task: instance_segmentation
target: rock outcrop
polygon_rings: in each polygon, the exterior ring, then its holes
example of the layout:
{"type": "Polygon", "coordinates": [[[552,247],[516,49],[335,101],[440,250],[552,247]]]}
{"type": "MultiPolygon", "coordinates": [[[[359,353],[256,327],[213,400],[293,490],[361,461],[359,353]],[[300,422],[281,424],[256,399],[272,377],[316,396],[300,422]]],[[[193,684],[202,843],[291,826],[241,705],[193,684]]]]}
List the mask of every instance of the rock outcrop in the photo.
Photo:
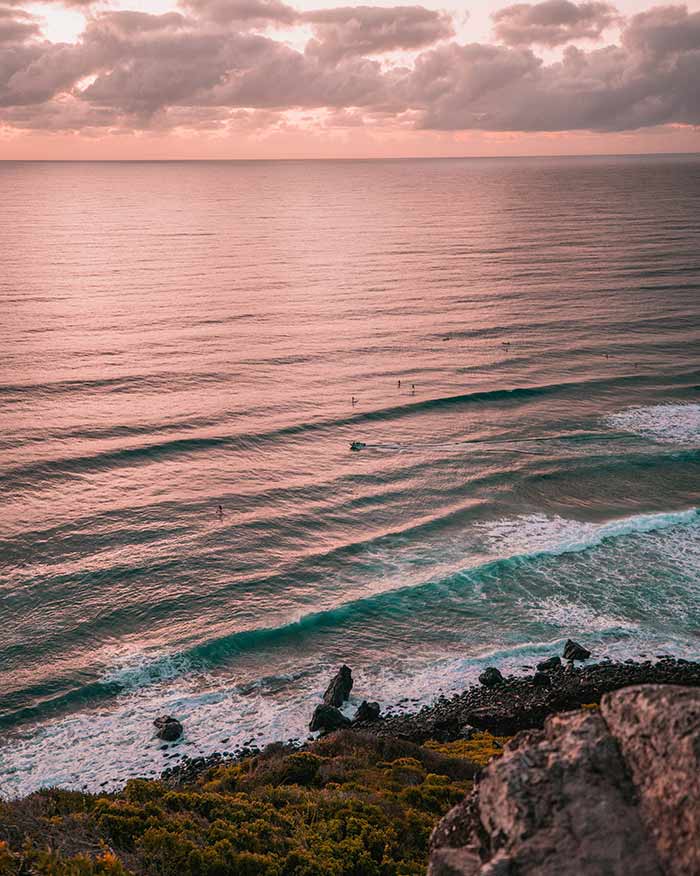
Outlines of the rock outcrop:
{"type": "Polygon", "coordinates": [[[700,868],[700,689],[650,685],[620,690],[603,696],[600,711],[585,710],[548,717],[543,730],[522,732],[506,745],[502,758],[490,761],[472,795],[448,813],[436,828],[431,839],[430,876],[610,876],[697,876],[700,868]]]}
{"type": "Polygon", "coordinates": [[[589,659],[591,656],[591,652],[576,642],[570,639],[568,639],[564,646],[563,656],[565,660],[572,661],[583,661],[589,659]]]}
{"type": "Polygon", "coordinates": [[[154,720],[153,724],[157,729],[156,736],[161,739],[167,742],[171,742],[176,740],[182,736],[183,730],[182,724],[176,719],[171,716],[160,716],[154,720]]]}
{"type": "Polygon", "coordinates": [[[346,728],[351,725],[351,721],[341,713],[339,709],[333,706],[325,704],[320,704],[315,709],[309,727],[312,732],[319,731],[323,734],[332,732],[336,730],[346,728]]]}
{"type": "Polygon", "coordinates": [[[604,699],[601,704],[601,712],[610,731],[615,738],[639,796],[642,818],[653,838],[664,871],[672,876],[700,873],[700,689],[648,686],[626,689],[604,699]]]}
{"type": "Polygon", "coordinates": [[[324,704],[328,706],[339,707],[348,699],[353,686],[353,682],[351,669],[346,665],[342,665],[340,669],[332,679],[327,688],[324,694],[323,699],[324,704]]]}

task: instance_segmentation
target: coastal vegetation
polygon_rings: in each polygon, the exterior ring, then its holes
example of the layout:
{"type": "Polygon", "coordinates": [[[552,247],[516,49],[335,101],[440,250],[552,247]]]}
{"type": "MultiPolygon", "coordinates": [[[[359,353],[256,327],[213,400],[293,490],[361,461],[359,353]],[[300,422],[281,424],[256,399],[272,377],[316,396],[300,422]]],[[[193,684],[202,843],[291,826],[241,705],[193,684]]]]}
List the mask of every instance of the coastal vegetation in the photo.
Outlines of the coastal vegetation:
{"type": "Polygon", "coordinates": [[[505,740],[484,733],[450,743],[428,742],[424,745],[353,731],[341,731],[297,751],[278,744],[253,757],[208,768],[187,781],[134,779],[116,794],[92,794],[56,789],[43,790],[21,800],[0,803],[0,876],[121,876],[147,874],[165,876],[405,876],[424,874],[430,834],[437,820],[469,792],[475,772],[497,753],[505,740]]]}

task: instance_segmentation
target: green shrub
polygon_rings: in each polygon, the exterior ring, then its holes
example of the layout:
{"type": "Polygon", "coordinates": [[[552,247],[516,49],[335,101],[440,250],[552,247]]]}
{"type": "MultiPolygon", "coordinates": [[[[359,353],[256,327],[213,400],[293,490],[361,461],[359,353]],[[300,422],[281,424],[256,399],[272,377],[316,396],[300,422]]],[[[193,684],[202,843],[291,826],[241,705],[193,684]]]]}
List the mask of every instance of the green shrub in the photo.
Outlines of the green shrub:
{"type": "Polygon", "coordinates": [[[423,746],[343,730],[299,752],[279,745],[243,762],[215,767],[187,785],[168,787],[163,781],[131,780],[118,794],[97,796],[50,790],[15,803],[0,804],[0,842],[0,876],[19,876],[25,872],[45,876],[417,876],[425,872],[429,836],[437,818],[465,795],[477,766],[464,759],[462,750],[423,746]]]}

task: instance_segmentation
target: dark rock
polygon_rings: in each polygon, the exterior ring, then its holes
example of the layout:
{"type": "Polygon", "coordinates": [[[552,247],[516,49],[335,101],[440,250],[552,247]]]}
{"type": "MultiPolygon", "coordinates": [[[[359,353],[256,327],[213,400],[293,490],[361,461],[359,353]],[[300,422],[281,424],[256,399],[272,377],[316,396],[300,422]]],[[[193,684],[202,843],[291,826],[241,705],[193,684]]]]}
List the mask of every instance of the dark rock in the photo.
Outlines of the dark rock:
{"type": "Polygon", "coordinates": [[[418,711],[402,713],[389,709],[374,723],[363,725],[363,729],[381,736],[394,736],[420,744],[430,738],[439,738],[443,741],[453,741],[461,738],[462,729],[467,725],[499,735],[511,735],[525,729],[542,728],[547,716],[565,710],[578,708],[584,704],[599,702],[603,693],[638,684],[680,684],[700,687],[700,662],[681,665],[669,660],[649,666],[640,663],[631,665],[604,660],[599,663],[584,664],[575,670],[572,662],[570,672],[555,671],[550,674],[551,687],[534,686],[531,678],[517,678],[491,688],[476,684],[450,700],[439,699],[418,711]]]}
{"type": "Polygon", "coordinates": [[[351,726],[350,720],[341,713],[336,707],[325,704],[320,704],[315,708],[309,728],[312,732],[319,731],[323,734],[351,726]]]}
{"type": "Polygon", "coordinates": [[[180,738],[183,732],[183,726],[178,720],[170,716],[160,716],[154,720],[153,724],[157,729],[156,736],[161,739],[167,742],[171,742],[180,738]]]}
{"type": "Polygon", "coordinates": [[[500,671],[494,667],[487,667],[479,676],[480,683],[486,687],[494,687],[503,683],[504,679],[500,671]]]}
{"type": "Polygon", "coordinates": [[[429,876],[590,876],[694,876],[700,872],[700,784],[691,777],[700,774],[700,689],[665,685],[643,685],[608,693],[602,698],[600,712],[582,711],[555,715],[546,720],[543,731],[521,732],[505,746],[503,757],[490,761],[473,793],[445,816],[431,835],[429,876]]]}
{"type": "Polygon", "coordinates": [[[581,661],[586,660],[591,657],[591,652],[586,649],[578,643],[570,639],[569,638],[565,644],[563,655],[564,659],[569,660],[576,660],[581,661]]]}
{"type": "Polygon", "coordinates": [[[558,656],[554,656],[538,663],[536,667],[538,671],[546,672],[555,670],[561,668],[561,658],[558,656]]]}
{"type": "Polygon", "coordinates": [[[534,675],[532,679],[533,685],[540,687],[550,687],[552,683],[549,675],[543,672],[538,671],[534,675]]]}
{"type": "Polygon", "coordinates": [[[356,721],[370,722],[375,721],[379,718],[380,712],[380,705],[376,702],[363,701],[358,708],[353,720],[356,721]]]}
{"type": "Polygon", "coordinates": [[[350,692],[353,686],[353,682],[351,669],[344,664],[330,682],[324,694],[323,699],[324,704],[328,706],[338,707],[348,700],[350,692]]]}

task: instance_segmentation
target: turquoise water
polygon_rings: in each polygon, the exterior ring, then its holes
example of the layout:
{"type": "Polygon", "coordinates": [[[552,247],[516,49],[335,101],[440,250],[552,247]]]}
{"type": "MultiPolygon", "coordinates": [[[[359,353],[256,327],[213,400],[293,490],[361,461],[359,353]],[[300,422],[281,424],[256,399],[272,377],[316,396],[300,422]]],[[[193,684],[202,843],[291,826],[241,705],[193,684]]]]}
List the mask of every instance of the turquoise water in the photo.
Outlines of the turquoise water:
{"type": "Polygon", "coordinates": [[[236,744],[302,735],[329,675],[341,660],[354,667],[356,696],[410,707],[464,687],[490,662],[517,673],[573,636],[601,656],[700,655],[700,277],[699,158],[666,158],[267,163],[1,164],[0,303],[0,793],[17,794],[52,782],[71,787],[117,786],[131,775],[154,774],[173,762],[152,737],[152,717],[168,711],[183,719],[187,735],[176,751],[192,755],[235,748],[236,744]]]}

